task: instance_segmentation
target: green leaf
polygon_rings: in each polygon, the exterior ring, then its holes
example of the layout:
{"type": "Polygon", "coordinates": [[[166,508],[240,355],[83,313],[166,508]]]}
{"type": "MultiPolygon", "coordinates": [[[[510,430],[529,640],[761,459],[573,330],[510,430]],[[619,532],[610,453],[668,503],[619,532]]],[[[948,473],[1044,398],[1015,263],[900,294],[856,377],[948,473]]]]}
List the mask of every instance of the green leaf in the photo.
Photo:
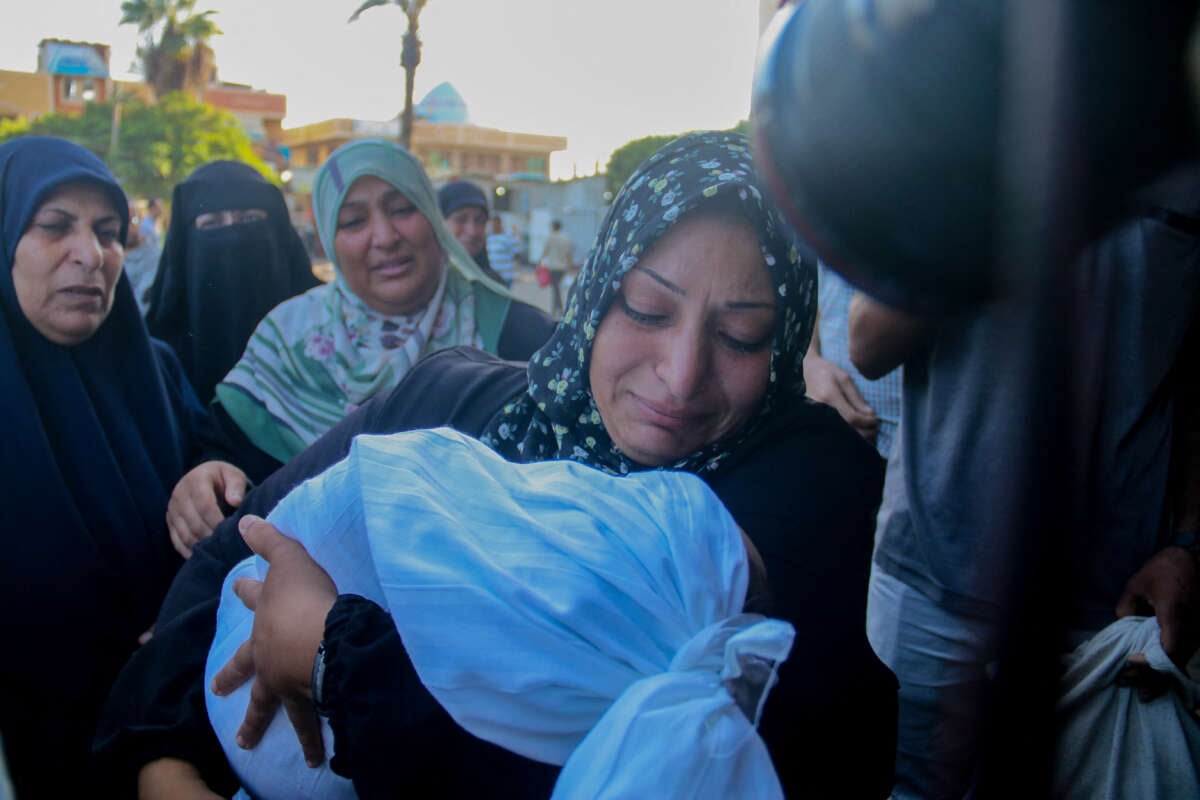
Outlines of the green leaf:
{"type": "Polygon", "coordinates": [[[359,8],[355,10],[347,22],[355,22],[363,12],[371,8],[390,4],[394,3],[404,9],[404,5],[403,0],[366,0],[359,8]]]}

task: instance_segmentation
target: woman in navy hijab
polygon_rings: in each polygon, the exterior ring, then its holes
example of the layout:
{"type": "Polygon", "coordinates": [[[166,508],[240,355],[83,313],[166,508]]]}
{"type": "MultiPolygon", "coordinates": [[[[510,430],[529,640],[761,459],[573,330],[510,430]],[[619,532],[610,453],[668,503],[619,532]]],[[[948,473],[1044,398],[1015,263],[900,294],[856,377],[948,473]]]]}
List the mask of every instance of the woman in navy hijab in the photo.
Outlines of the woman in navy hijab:
{"type": "Polygon", "coordinates": [[[153,623],[159,604],[180,562],[165,532],[165,510],[170,491],[189,463],[194,432],[204,421],[204,413],[170,348],[149,338],[122,266],[129,218],[127,197],[105,165],[89,151],[61,139],[28,136],[0,146],[0,377],[4,391],[0,474],[4,503],[0,573],[0,642],[0,733],[18,798],[65,797],[96,793],[88,762],[94,724],[113,678],[153,623]]]}

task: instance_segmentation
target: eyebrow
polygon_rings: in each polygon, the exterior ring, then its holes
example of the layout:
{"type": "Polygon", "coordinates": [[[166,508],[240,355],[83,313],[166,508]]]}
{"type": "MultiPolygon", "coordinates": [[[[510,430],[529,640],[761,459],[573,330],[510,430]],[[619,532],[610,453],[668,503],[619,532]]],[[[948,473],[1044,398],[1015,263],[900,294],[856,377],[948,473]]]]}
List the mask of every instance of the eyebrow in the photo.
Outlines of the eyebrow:
{"type": "MultiPolygon", "coordinates": [[[[60,207],[49,206],[42,209],[39,213],[54,213],[71,221],[76,223],[80,218],[78,215],[60,207]]],[[[93,224],[103,224],[111,222],[120,222],[120,216],[114,213],[97,219],[93,224]]]]}
{"type": "MultiPolygon", "coordinates": [[[[408,202],[412,205],[416,205],[403,192],[398,189],[394,188],[382,195],[381,202],[384,203],[393,202],[397,197],[408,202]]],[[[355,209],[368,207],[372,204],[366,199],[349,199],[343,201],[339,211],[349,208],[355,209]]]]}
{"type": "MultiPolygon", "coordinates": [[[[686,296],[686,292],[680,287],[656,272],[641,265],[634,265],[633,269],[644,273],[676,295],[686,296]]],[[[763,309],[774,310],[776,305],[772,302],[738,301],[732,301],[724,304],[727,309],[734,310],[752,310],[763,309]]]]}

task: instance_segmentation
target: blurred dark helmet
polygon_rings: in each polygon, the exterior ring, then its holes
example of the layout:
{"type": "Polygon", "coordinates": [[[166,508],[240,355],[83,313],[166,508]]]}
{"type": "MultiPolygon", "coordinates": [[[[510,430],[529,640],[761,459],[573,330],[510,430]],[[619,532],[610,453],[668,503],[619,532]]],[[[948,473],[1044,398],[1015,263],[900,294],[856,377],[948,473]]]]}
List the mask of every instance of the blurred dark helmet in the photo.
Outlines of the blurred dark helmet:
{"type": "Polygon", "coordinates": [[[1007,273],[1013,238],[1034,225],[1049,228],[1059,245],[1080,246],[1135,210],[1137,190],[1195,152],[1197,141],[1185,54],[1195,15],[1195,4],[1092,0],[958,0],[951,2],[900,0],[810,0],[783,6],[763,37],[754,83],[750,130],[756,159],[784,212],[822,259],[856,285],[889,305],[913,312],[943,312],[971,306],[1020,278],[1007,273]]]}

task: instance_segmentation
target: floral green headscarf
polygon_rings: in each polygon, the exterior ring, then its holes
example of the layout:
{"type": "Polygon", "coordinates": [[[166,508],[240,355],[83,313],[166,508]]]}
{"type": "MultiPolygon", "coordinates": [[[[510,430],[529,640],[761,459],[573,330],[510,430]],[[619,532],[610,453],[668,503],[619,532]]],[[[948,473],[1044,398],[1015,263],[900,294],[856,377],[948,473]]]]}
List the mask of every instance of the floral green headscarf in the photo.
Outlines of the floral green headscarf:
{"type": "Polygon", "coordinates": [[[350,141],[333,152],[318,171],[314,186],[314,215],[322,242],[334,265],[335,280],[276,306],[257,326],[242,357],[216,389],[216,397],[253,444],[280,461],[288,460],[367,400],[394,387],[417,360],[434,351],[458,345],[473,345],[494,353],[511,298],[506,288],[486,276],[443,222],[432,186],[419,160],[395,143],[376,138],[350,141]],[[443,253],[444,275],[429,303],[410,315],[388,316],[372,309],[349,289],[338,264],[334,243],[339,211],[352,184],[365,174],[380,178],[400,190],[429,222],[443,253]]]}
{"type": "Polygon", "coordinates": [[[640,166],[618,193],[571,292],[563,318],[550,339],[529,361],[529,391],[504,407],[492,421],[481,439],[510,460],[523,462],[568,458],[617,474],[644,469],[615,448],[604,426],[589,387],[589,364],[596,331],[615,298],[624,276],[675,222],[697,209],[732,196],[758,235],[763,257],[778,299],[768,386],[759,411],[747,424],[733,434],[681,459],[667,468],[700,473],[715,470],[739,446],[768,424],[769,419],[804,396],[803,361],[812,331],[816,307],[816,266],[801,259],[794,234],[768,197],[753,164],[745,136],[726,132],[704,132],[685,135],[664,146],[640,166]]]}

